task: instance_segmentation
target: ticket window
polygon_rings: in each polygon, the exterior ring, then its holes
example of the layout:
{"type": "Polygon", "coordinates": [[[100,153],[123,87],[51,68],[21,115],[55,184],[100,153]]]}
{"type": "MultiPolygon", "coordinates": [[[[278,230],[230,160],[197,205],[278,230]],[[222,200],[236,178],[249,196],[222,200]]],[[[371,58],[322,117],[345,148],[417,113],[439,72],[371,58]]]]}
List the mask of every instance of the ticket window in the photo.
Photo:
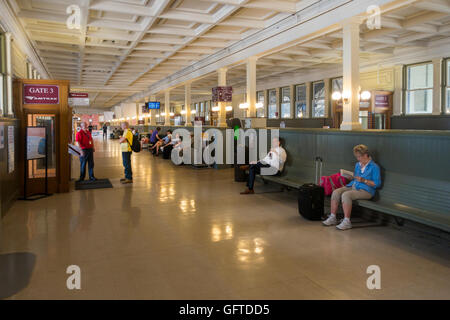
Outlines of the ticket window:
{"type": "MultiPolygon", "coordinates": [[[[359,120],[363,129],[377,129],[379,130],[390,129],[390,119],[392,112],[393,104],[392,106],[393,96],[391,91],[371,91],[371,99],[367,101],[361,101],[360,106],[359,120]]],[[[343,110],[342,101],[333,101],[333,115],[334,127],[339,129],[343,119],[343,110]]]]}

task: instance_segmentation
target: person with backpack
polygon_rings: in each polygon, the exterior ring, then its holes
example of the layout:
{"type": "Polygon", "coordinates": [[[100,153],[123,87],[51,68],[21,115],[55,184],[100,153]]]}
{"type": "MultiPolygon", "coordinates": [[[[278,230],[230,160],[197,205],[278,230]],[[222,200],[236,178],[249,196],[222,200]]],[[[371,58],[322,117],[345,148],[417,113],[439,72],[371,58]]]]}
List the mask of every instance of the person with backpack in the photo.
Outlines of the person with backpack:
{"type": "Polygon", "coordinates": [[[123,134],[119,141],[121,145],[122,157],[125,174],[125,178],[119,181],[123,184],[133,184],[133,178],[132,167],[131,162],[132,148],[134,137],[129,127],[129,123],[124,121],[121,125],[122,131],[123,129],[123,134]]]}

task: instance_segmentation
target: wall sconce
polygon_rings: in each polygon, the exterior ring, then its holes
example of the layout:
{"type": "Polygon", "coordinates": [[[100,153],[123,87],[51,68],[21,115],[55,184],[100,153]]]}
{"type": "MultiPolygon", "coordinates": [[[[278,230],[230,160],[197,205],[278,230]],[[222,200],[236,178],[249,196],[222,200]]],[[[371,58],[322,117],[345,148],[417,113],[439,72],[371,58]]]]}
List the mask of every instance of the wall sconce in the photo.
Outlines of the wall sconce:
{"type": "Polygon", "coordinates": [[[194,115],[196,114],[196,110],[191,110],[191,114],[195,114],[194,115]]]}
{"type": "Polygon", "coordinates": [[[344,104],[348,104],[350,101],[349,102],[351,95],[351,93],[349,92],[343,92],[342,95],[342,97],[344,104]]]}
{"type": "Polygon", "coordinates": [[[161,113],[160,115],[164,117],[166,116],[166,113],[161,113]]]}
{"type": "Polygon", "coordinates": [[[257,108],[255,109],[260,109],[264,108],[264,104],[261,102],[257,103],[256,103],[255,107],[257,108]]]}
{"type": "Polygon", "coordinates": [[[161,115],[156,115],[156,118],[159,118],[160,116],[161,115]]]}
{"type": "Polygon", "coordinates": [[[231,106],[227,106],[226,109],[227,112],[233,111],[233,107],[231,106]]]}
{"type": "Polygon", "coordinates": [[[186,115],[187,113],[187,111],[185,110],[183,110],[179,113],[182,115],[186,115]]]}
{"type": "Polygon", "coordinates": [[[361,94],[361,99],[362,101],[366,101],[370,100],[372,96],[370,91],[363,91],[361,94]]]}
{"type": "Polygon", "coordinates": [[[214,106],[216,107],[212,107],[211,110],[214,112],[219,112],[220,111],[220,107],[218,106],[214,106]]]}
{"type": "Polygon", "coordinates": [[[240,109],[248,109],[249,108],[249,104],[247,103],[241,103],[239,106],[240,109]]]}
{"type": "Polygon", "coordinates": [[[338,91],[335,91],[332,95],[332,99],[335,101],[340,101],[342,98],[342,93],[338,91]]]}
{"type": "Polygon", "coordinates": [[[169,115],[172,117],[175,115],[172,111],[169,115]]]}

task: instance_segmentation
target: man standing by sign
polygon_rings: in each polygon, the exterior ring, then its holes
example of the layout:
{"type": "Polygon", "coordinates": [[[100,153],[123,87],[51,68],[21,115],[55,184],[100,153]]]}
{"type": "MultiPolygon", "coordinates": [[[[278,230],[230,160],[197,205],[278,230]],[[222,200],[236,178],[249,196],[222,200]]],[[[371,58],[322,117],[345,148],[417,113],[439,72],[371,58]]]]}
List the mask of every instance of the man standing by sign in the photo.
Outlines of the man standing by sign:
{"type": "Polygon", "coordinates": [[[96,178],[94,176],[94,153],[95,151],[93,139],[91,133],[88,129],[86,122],[81,122],[81,130],[77,133],[76,137],[76,141],[82,150],[80,158],[80,178],[78,182],[84,181],[86,173],[86,166],[88,163],[89,169],[89,177],[91,181],[96,181],[96,178]]]}

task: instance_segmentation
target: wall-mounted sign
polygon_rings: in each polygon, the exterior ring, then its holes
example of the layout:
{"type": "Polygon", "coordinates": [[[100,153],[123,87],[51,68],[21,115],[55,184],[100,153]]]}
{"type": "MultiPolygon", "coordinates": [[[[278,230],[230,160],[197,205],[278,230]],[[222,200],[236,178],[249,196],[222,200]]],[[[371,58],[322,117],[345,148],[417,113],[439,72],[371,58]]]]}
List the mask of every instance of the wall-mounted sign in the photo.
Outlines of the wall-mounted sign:
{"type": "Polygon", "coordinates": [[[0,126],[0,149],[4,149],[5,143],[4,137],[5,139],[4,132],[4,126],[2,126],[4,125],[0,126]]]}
{"type": "Polygon", "coordinates": [[[55,85],[44,85],[24,84],[23,93],[24,104],[59,104],[59,86],[55,85]]]}
{"type": "Polygon", "coordinates": [[[12,126],[8,126],[8,173],[11,173],[15,171],[15,132],[13,131],[16,129],[12,126]]]}
{"type": "Polygon", "coordinates": [[[233,90],[231,86],[227,86],[229,87],[218,87],[212,88],[212,98],[213,102],[232,102],[232,98],[233,90]]]}
{"type": "Polygon", "coordinates": [[[388,108],[390,105],[390,95],[382,95],[379,94],[375,95],[375,107],[379,107],[388,108]]]}
{"type": "Polygon", "coordinates": [[[142,114],[148,114],[149,112],[149,108],[145,105],[141,107],[142,111],[142,114]]]}
{"type": "Polygon", "coordinates": [[[89,94],[87,93],[70,93],[69,96],[68,103],[69,101],[69,106],[74,107],[89,107],[90,105],[89,94]]]}
{"type": "Polygon", "coordinates": [[[36,84],[23,84],[23,104],[59,104],[59,86],[52,85],[36,84]]]}

